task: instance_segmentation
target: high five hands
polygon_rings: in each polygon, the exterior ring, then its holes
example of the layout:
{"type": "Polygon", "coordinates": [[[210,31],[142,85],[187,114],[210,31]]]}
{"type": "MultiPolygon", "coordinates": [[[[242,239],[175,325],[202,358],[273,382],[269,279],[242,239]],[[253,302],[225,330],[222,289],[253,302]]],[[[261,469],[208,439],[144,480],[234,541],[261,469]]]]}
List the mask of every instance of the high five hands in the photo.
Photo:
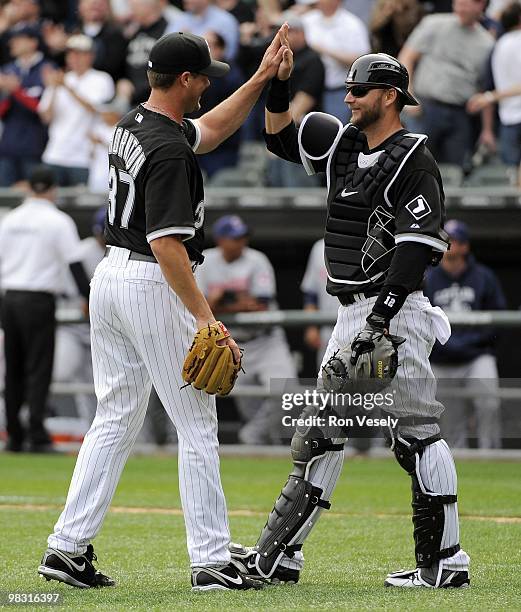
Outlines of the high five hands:
{"type": "Polygon", "coordinates": [[[288,36],[289,25],[285,22],[279,29],[265,53],[257,72],[266,80],[272,79],[276,76],[281,80],[287,80],[291,73],[293,65],[293,55],[289,45],[288,36]]]}

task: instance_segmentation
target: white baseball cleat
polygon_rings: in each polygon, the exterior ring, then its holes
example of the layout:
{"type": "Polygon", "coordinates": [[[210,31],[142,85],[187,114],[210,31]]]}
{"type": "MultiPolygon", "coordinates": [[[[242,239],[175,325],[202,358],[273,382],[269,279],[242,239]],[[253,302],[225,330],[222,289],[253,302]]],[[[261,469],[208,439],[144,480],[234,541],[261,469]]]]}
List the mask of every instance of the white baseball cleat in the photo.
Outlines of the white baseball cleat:
{"type": "Polygon", "coordinates": [[[414,570],[401,570],[388,574],[384,584],[387,587],[416,588],[420,587],[425,588],[465,588],[470,586],[469,572],[444,569],[440,572],[429,568],[418,568],[414,570]]]}

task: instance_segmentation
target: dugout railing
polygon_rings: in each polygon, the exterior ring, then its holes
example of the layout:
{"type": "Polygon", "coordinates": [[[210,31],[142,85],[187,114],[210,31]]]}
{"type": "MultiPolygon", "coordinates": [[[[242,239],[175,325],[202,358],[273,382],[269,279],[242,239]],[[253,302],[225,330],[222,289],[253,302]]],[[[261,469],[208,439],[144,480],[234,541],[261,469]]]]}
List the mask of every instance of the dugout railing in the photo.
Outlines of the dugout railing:
{"type": "MultiPolygon", "coordinates": [[[[220,317],[229,328],[246,327],[265,327],[280,326],[286,328],[302,328],[312,325],[324,326],[336,323],[336,316],[332,314],[297,310],[273,310],[275,311],[238,313],[220,317]]],[[[477,327],[514,328],[521,327],[521,311],[474,311],[458,313],[447,313],[452,327],[461,327],[468,326],[477,327]]],[[[231,393],[231,397],[280,397],[280,392],[272,391],[269,387],[265,388],[255,385],[243,385],[239,383],[231,393]]],[[[51,387],[51,392],[57,395],[66,395],[80,393],[94,393],[93,383],[78,383],[54,382],[51,387]]],[[[57,314],[58,324],[63,325],[86,323],[79,310],[67,309],[60,309],[57,314]]],[[[446,396],[461,398],[473,398],[479,391],[471,388],[463,389],[438,390],[440,398],[446,396]]],[[[499,387],[496,393],[489,394],[503,400],[512,400],[521,399],[521,387],[503,388],[499,387]]]]}

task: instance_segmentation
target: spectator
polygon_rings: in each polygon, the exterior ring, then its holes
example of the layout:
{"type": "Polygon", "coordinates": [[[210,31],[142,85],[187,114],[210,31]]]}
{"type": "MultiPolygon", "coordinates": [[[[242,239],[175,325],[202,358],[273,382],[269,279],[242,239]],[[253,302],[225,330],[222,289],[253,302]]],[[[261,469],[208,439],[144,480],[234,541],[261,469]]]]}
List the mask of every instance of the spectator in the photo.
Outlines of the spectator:
{"type": "Polygon", "coordinates": [[[89,191],[95,193],[107,193],[109,180],[109,166],[107,156],[108,147],[112,138],[114,128],[126,111],[126,104],[115,99],[112,103],[97,106],[97,116],[93,123],[88,136],[92,144],[92,150],[89,167],[88,186],[89,191]]]}
{"type": "Polygon", "coordinates": [[[367,26],[369,25],[370,19],[371,14],[374,9],[374,5],[379,0],[343,0],[343,5],[345,9],[356,16],[367,26]]]}
{"type": "Polygon", "coordinates": [[[168,22],[163,15],[163,3],[159,0],[130,0],[130,4],[133,23],[137,29],[128,43],[126,59],[125,79],[121,79],[118,83],[118,93],[128,100],[129,105],[133,106],[147,99],[150,89],[146,73],[148,59],[150,51],[155,43],[167,30],[168,22]]]}
{"type": "Polygon", "coordinates": [[[343,123],[347,123],[349,116],[348,108],[344,102],[345,94],[345,76],[352,62],[358,57],[370,51],[370,46],[367,28],[359,18],[342,8],[342,0],[318,0],[316,9],[306,13],[302,16],[307,44],[320,55],[325,67],[325,90],[323,98],[323,111],[339,118],[343,123]]]}
{"type": "Polygon", "coordinates": [[[116,81],[124,77],[127,42],[119,26],[112,22],[109,0],[79,0],[78,10],[81,21],[81,32],[94,40],[94,69],[106,72],[116,81]]]}
{"type": "MultiPolygon", "coordinates": [[[[479,23],[487,0],[454,0],[454,14],[429,15],[421,21],[406,42],[398,58],[407,68],[411,77],[411,86],[422,104],[413,111],[408,109],[407,127],[412,131],[426,133],[429,137],[428,146],[438,162],[463,165],[470,156],[473,145],[471,119],[464,108],[467,102],[478,90],[480,77],[495,40],[479,23]]],[[[484,111],[480,141],[492,148],[496,144],[492,128],[492,113],[484,111]]]]}
{"type": "Polygon", "coordinates": [[[9,47],[10,29],[19,26],[31,25],[40,32],[40,5],[38,0],[12,0],[4,4],[0,11],[0,66],[14,59],[11,55],[9,47]]]}
{"type": "Polygon", "coordinates": [[[492,73],[496,90],[474,95],[468,103],[469,112],[475,112],[495,102],[499,102],[499,116],[500,120],[499,141],[499,147],[502,161],[508,165],[518,165],[521,161],[521,40],[521,4],[517,1],[511,3],[502,14],[501,21],[506,33],[498,40],[492,54],[492,73]],[[518,90],[517,95],[508,95],[514,93],[518,90]]]}
{"type": "Polygon", "coordinates": [[[170,24],[169,32],[184,31],[190,32],[197,35],[202,36],[208,31],[213,31],[221,35],[226,42],[226,60],[233,60],[237,54],[239,39],[239,25],[237,20],[231,14],[215,5],[212,0],[183,0],[184,12],[170,24]]]}
{"type": "Polygon", "coordinates": [[[55,296],[62,292],[64,273],[68,265],[84,298],[88,297],[89,286],[84,270],[76,255],[79,239],[73,220],[55,207],[56,188],[52,171],[44,167],[36,167],[30,178],[31,194],[23,203],[5,216],[0,227],[0,272],[3,294],[1,306],[6,366],[5,379],[5,401],[8,437],[7,449],[14,452],[23,451],[25,439],[29,438],[29,450],[33,452],[52,452],[52,443],[43,424],[53,362],[55,334],[55,296]],[[24,431],[19,419],[19,413],[25,399],[28,403],[30,416],[28,433],[24,431]]]}
{"type": "MultiPolygon", "coordinates": [[[[291,100],[290,107],[294,123],[299,125],[306,114],[312,111],[320,110],[324,88],[325,69],[319,54],[307,46],[302,17],[289,16],[287,20],[290,27],[289,34],[289,42],[294,55],[294,65],[291,84],[291,100]]],[[[268,174],[269,185],[276,187],[295,187],[318,186],[319,180],[317,176],[308,176],[303,166],[294,164],[275,156],[271,156],[269,161],[268,174]]]]}
{"type": "MultiPolygon", "coordinates": [[[[445,345],[435,344],[431,357],[434,373],[441,388],[471,386],[477,394],[471,403],[474,409],[478,447],[483,448],[499,448],[501,444],[500,425],[500,406],[498,398],[494,396],[498,388],[498,377],[496,359],[494,355],[494,329],[481,327],[475,328],[454,328],[451,337],[445,345]]],[[[440,266],[428,269],[424,290],[433,305],[441,307],[445,312],[465,312],[475,310],[501,310],[506,308],[505,299],[500,285],[494,273],[488,268],[478,263],[471,253],[468,227],[460,221],[450,220],[444,226],[451,239],[451,247],[444,255],[440,266]]],[[[465,414],[465,401],[452,400],[447,401],[442,423],[445,439],[456,447],[468,447],[468,420],[465,414]]]]}
{"type": "MultiPolygon", "coordinates": [[[[255,71],[265,51],[271,42],[276,31],[267,11],[262,5],[255,10],[255,22],[245,22],[240,24],[240,43],[237,58],[237,62],[247,80],[255,71]]],[[[253,141],[261,139],[264,126],[265,91],[254,106],[242,129],[244,140],[253,141]]]]}
{"type": "Polygon", "coordinates": [[[0,89],[2,96],[0,103],[0,114],[3,124],[3,129],[0,141],[0,186],[7,187],[21,181],[27,180],[32,170],[40,161],[47,139],[47,130],[40,120],[37,110],[44,87],[42,72],[47,63],[39,49],[39,30],[32,25],[21,25],[12,29],[10,33],[10,50],[14,61],[3,67],[0,76],[0,89]]]}
{"type": "MultiPolygon", "coordinates": [[[[193,116],[200,117],[226,99],[242,85],[244,81],[242,74],[236,65],[232,61],[230,71],[224,76],[218,79],[212,79],[209,86],[202,97],[199,111],[193,116]]],[[[198,157],[200,166],[206,173],[208,177],[212,177],[220,169],[237,166],[239,156],[239,149],[241,142],[241,130],[233,134],[218,147],[211,152],[198,157]]],[[[224,61],[226,54],[226,43],[221,35],[210,30],[204,36],[210,48],[212,58],[219,61],[224,61]]]]}
{"type": "Polygon", "coordinates": [[[70,186],[87,183],[92,146],[88,135],[96,116],[95,106],[111,99],[114,94],[114,84],[109,74],[92,69],[92,63],[94,58],[92,38],[79,34],[70,37],[67,44],[66,63],[69,70],[65,75],[61,70],[46,69],[44,76],[47,86],[39,106],[39,111],[42,118],[49,126],[49,141],[42,157],[43,161],[54,168],[60,186],[70,186]]]}
{"type": "MultiPolygon", "coordinates": [[[[213,234],[217,247],[205,251],[205,265],[197,268],[197,281],[216,316],[227,313],[264,311],[276,307],[276,291],[274,270],[267,257],[262,252],[247,247],[249,229],[239,216],[229,215],[217,220],[213,228],[213,234]]],[[[283,330],[279,328],[256,328],[239,328],[230,332],[244,350],[243,361],[244,372],[241,376],[241,384],[258,384],[269,389],[275,379],[296,380],[297,372],[283,330]]],[[[280,425],[280,402],[267,399],[260,401],[250,398],[236,398],[240,413],[247,422],[239,432],[240,442],[251,444],[266,444],[278,441],[277,425],[280,425]]]]}
{"type": "Polygon", "coordinates": [[[371,34],[371,40],[373,51],[386,53],[397,57],[404,43],[414,28],[422,18],[424,10],[419,0],[377,0],[373,9],[369,26],[371,34]]]}
{"type": "Polygon", "coordinates": [[[486,14],[493,19],[500,20],[501,16],[503,12],[512,2],[512,0],[489,0],[488,6],[486,10],[486,14]]]}
{"type": "Polygon", "coordinates": [[[452,11],[453,0],[421,0],[427,13],[448,13],[452,11]]]}
{"type": "Polygon", "coordinates": [[[227,11],[236,19],[239,24],[246,23],[252,23],[255,19],[255,15],[252,4],[243,0],[216,0],[216,5],[220,8],[227,11]]]}

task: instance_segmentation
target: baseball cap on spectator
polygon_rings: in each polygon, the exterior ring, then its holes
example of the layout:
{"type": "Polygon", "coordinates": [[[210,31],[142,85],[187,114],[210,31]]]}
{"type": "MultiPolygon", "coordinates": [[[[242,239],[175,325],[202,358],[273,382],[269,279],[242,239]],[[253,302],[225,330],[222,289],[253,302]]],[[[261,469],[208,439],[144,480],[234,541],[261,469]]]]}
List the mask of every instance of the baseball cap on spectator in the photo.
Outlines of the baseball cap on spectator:
{"type": "Polygon", "coordinates": [[[223,76],[229,72],[230,68],[228,64],[212,59],[208,44],[204,38],[188,33],[179,32],[164,35],[156,42],[151,50],[147,68],[161,74],[179,74],[186,71],[205,75],[211,77],[218,77],[223,76]]]}
{"type": "Polygon", "coordinates": [[[8,30],[8,35],[10,39],[16,36],[24,36],[32,38],[39,39],[40,37],[40,31],[38,27],[32,24],[26,23],[19,23],[8,30]]]}
{"type": "Polygon", "coordinates": [[[469,230],[467,225],[463,222],[455,219],[451,219],[446,222],[444,226],[444,230],[448,233],[449,237],[460,242],[464,243],[469,242],[469,230]]]}
{"type": "Polygon", "coordinates": [[[66,44],[66,50],[73,50],[83,52],[93,52],[93,41],[90,37],[83,34],[76,34],[69,37],[66,44]]]}
{"type": "Polygon", "coordinates": [[[30,176],[29,181],[30,186],[33,192],[37,194],[46,192],[57,184],[56,177],[54,171],[47,166],[41,165],[34,168],[30,176]]]}
{"type": "Polygon", "coordinates": [[[213,235],[215,239],[222,238],[240,238],[249,235],[249,228],[241,218],[237,215],[225,215],[217,220],[213,226],[213,235]]]}
{"type": "Polygon", "coordinates": [[[103,206],[96,211],[93,217],[92,222],[92,231],[93,235],[98,236],[104,234],[106,214],[108,210],[103,206]]]}

